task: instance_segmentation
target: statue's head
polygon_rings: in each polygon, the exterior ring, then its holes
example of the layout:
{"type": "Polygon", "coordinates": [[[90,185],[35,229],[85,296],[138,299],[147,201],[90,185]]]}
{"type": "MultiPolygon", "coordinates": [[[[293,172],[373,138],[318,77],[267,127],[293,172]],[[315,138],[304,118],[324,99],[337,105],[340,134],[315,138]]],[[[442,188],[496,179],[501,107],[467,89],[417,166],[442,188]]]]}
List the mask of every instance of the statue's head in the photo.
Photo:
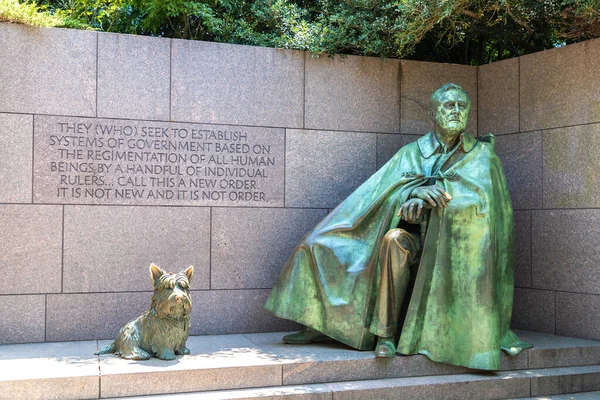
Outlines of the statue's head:
{"type": "Polygon", "coordinates": [[[434,122],[435,126],[435,131],[439,134],[452,138],[456,138],[465,130],[468,119],[471,104],[469,95],[463,88],[456,84],[452,83],[447,83],[440,87],[432,94],[430,104],[430,115],[434,122]]]}

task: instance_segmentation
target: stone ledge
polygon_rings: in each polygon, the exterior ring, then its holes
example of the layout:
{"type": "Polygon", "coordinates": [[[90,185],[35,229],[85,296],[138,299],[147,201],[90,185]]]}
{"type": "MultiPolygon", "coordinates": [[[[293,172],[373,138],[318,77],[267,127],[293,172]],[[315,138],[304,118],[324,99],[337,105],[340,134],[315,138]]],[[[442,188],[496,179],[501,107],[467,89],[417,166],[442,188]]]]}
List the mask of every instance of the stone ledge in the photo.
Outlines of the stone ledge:
{"type": "MultiPolygon", "coordinates": [[[[474,399],[483,400],[514,398],[513,400],[527,396],[539,385],[539,380],[552,380],[552,394],[562,394],[572,390],[582,390],[585,386],[575,387],[568,382],[579,381],[581,377],[597,376],[600,372],[600,366],[590,366],[539,370],[532,370],[491,373],[477,373],[371,380],[304,385],[271,387],[246,389],[136,397],[139,400],[185,400],[189,399],[202,400],[249,399],[324,400],[338,399],[347,400],[452,400],[474,399]]],[[[571,397],[551,397],[556,400],[571,399],[597,399],[598,392],[589,392],[571,397]]],[[[600,381],[588,379],[587,387],[597,389],[600,385],[600,381]]],[[[534,397],[528,399],[551,400],[547,397],[534,397]]]]}
{"type": "MultiPolygon", "coordinates": [[[[343,398],[353,398],[353,386],[342,382],[354,381],[375,390],[373,396],[379,396],[375,380],[383,380],[382,385],[403,386],[406,382],[391,382],[398,379],[422,379],[423,381],[410,381],[429,393],[427,378],[445,376],[437,381],[462,382],[459,387],[472,385],[473,379],[464,381],[469,376],[488,376],[497,383],[481,383],[482,388],[499,386],[504,398],[532,395],[515,393],[498,378],[515,376],[527,380],[527,388],[534,387],[541,392],[565,393],[600,389],[600,368],[596,365],[600,359],[600,342],[528,332],[518,332],[522,338],[533,343],[535,347],[514,358],[503,357],[502,372],[487,374],[468,374],[468,369],[433,363],[423,356],[399,356],[389,360],[375,359],[373,352],[356,351],[336,343],[305,345],[284,345],[281,341],[282,332],[268,333],[201,336],[191,336],[187,344],[193,354],[170,361],[153,360],[137,362],[121,359],[112,355],[94,356],[93,352],[110,341],[95,341],[25,344],[0,346],[0,398],[20,399],[71,398],[98,398],[206,391],[218,391],[261,387],[260,393],[271,393],[266,389],[273,387],[285,390],[295,386],[301,386],[298,399],[324,399],[321,385],[313,392],[314,384],[327,384],[328,389],[344,391],[343,398]]],[[[442,385],[442,391],[453,387],[454,383],[447,387],[442,385]]],[[[271,398],[281,398],[281,393],[271,398]]]]}
{"type": "Polygon", "coordinates": [[[600,392],[596,391],[594,392],[576,393],[572,393],[560,395],[552,396],[542,396],[530,397],[526,398],[512,399],[513,400],[595,400],[600,399],[600,392]]]}

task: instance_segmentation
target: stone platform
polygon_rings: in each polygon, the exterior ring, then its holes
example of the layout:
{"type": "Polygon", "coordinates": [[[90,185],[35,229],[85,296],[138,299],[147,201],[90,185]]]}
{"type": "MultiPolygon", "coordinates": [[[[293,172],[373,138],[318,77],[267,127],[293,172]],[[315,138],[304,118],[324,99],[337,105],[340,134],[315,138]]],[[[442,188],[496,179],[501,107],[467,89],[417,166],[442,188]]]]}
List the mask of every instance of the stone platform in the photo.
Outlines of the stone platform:
{"type": "Polygon", "coordinates": [[[434,363],[423,356],[399,356],[388,360],[375,358],[373,352],[360,352],[336,343],[305,345],[288,345],[281,343],[282,332],[190,337],[187,344],[193,354],[171,361],[152,360],[144,361],[127,361],[111,355],[93,356],[94,351],[111,341],[88,341],[6,345],[0,346],[0,399],[86,399],[143,396],[147,398],[192,399],[336,399],[411,399],[513,399],[596,391],[600,390],[600,342],[528,332],[519,332],[520,337],[536,346],[514,358],[502,357],[502,371],[495,373],[479,373],[463,368],[434,363]]]}

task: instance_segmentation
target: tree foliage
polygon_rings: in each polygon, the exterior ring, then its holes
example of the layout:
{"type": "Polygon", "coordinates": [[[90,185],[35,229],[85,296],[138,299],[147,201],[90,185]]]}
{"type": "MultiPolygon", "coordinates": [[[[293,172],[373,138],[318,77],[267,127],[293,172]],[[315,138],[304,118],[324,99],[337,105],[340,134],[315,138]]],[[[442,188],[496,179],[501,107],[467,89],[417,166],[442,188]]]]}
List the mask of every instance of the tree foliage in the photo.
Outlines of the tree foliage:
{"type": "Polygon", "coordinates": [[[480,64],[521,55],[557,46],[600,36],[600,0],[394,0],[258,0],[254,1],[236,0],[44,0],[39,5],[50,15],[105,31],[289,48],[329,54],[352,54],[472,64],[480,64]]]}

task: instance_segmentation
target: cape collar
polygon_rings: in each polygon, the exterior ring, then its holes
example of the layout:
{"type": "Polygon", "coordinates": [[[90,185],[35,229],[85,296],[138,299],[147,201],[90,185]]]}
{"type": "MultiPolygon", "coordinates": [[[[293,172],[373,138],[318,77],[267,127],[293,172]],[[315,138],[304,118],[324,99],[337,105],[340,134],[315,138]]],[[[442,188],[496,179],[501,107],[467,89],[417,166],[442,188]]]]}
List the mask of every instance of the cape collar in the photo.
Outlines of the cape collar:
{"type": "MultiPolygon", "coordinates": [[[[435,135],[436,134],[432,131],[417,140],[418,145],[423,157],[428,158],[437,152],[441,146],[435,135]]],[[[464,131],[460,136],[459,141],[459,149],[466,153],[470,152],[476,145],[477,141],[472,135],[464,131]]]]}

